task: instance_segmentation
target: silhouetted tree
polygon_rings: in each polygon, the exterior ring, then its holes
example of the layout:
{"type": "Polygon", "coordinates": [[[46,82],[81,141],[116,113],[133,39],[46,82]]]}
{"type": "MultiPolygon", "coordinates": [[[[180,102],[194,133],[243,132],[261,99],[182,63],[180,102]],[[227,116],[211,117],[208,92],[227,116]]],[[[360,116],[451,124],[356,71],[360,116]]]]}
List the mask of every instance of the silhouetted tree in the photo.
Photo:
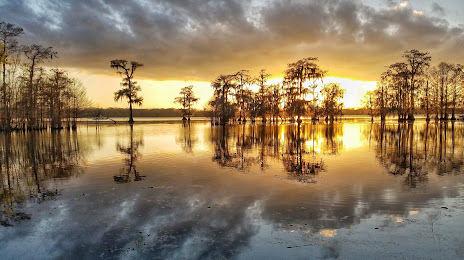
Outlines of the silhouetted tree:
{"type": "Polygon", "coordinates": [[[79,79],[72,79],[70,84],[66,91],[69,96],[69,101],[68,106],[69,114],[68,118],[73,118],[72,119],[72,128],[75,129],[77,128],[77,119],[82,110],[87,107],[91,105],[91,101],[87,98],[86,91],[85,87],[79,79]]]}
{"type": "Polygon", "coordinates": [[[255,94],[252,90],[246,88],[242,90],[241,96],[241,100],[243,101],[242,122],[246,124],[246,117],[249,116],[254,123],[255,118],[257,115],[257,109],[258,111],[257,104],[255,94]]]}
{"type": "Polygon", "coordinates": [[[286,93],[287,97],[286,108],[287,113],[292,117],[297,116],[300,122],[300,117],[306,114],[309,102],[305,98],[309,93],[312,97],[310,105],[313,116],[313,119],[317,119],[319,115],[318,95],[316,90],[321,82],[326,72],[321,69],[316,63],[318,59],[314,57],[309,57],[297,61],[293,63],[288,64],[287,69],[285,72],[284,81],[284,85],[286,88],[286,93]]]}
{"type": "Polygon", "coordinates": [[[281,111],[281,105],[283,96],[282,93],[282,87],[278,84],[274,84],[269,87],[270,94],[269,99],[269,103],[270,113],[272,116],[272,120],[273,122],[277,122],[279,117],[280,117],[281,111]]]}
{"type": "Polygon", "coordinates": [[[436,67],[436,74],[437,80],[436,82],[439,93],[439,103],[438,108],[439,106],[440,119],[444,120],[448,120],[448,114],[450,90],[450,86],[452,82],[453,76],[453,64],[442,62],[436,67]]]}
{"type": "Polygon", "coordinates": [[[389,110],[388,106],[391,104],[392,100],[391,94],[388,87],[388,81],[387,76],[384,72],[381,77],[381,81],[377,82],[376,88],[373,92],[373,94],[375,98],[375,105],[378,110],[379,115],[380,113],[381,121],[385,121],[386,117],[386,116],[389,110]]]}
{"type": "Polygon", "coordinates": [[[195,97],[193,90],[193,86],[191,85],[189,86],[183,87],[179,93],[181,95],[175,98],[175,102],[180,104],[181,106],[182,104],[181,113],[182,111],[183,120],[187,120],[190,121],[190,117],[192,114],[192,107],[194,103],[198,102],[199,99],[195,97]]]}
{"type": "Polygon", "coordinates": [[[67,76],[66,71],[57,69],[53,69],[51,77],[49,79],[49,87],[47,92],[49,107],[49,117],[51,120],[51,129],[61,129],[62,127],[63,108],[64,108],[63,104],[65,89],[70,85],[71,81],[67,76]]]}
{"type": "Polygon", "coordinates": [[[330,83],[325,85],[321,91],[323,98],[323,110],[327,121],[330,117],[330,121],[334,121],[335,117],[342,114],[343,104],[341,101],[344,96],[345,90],[340,87],[340,84],[336,83],[330,83]]]}
{"type": "Polygon", "coordinates": [[[260,69],[259,75],[254,79],[255,83],[259,86],[259,89],[255,96],[256,102],[256,107],[257,111],[256,112],[256,116],[261,117],[263,123],[266,123],[266,116],[270,111],[270,94],[269,89],[266,83],[267,83],[267,79],[269,78],[270,74],[266,73],[266,69],[262,69],[261,71],[260,69]]]}
{"type": "Polygon", "coordinates": [[[27,97],[26,114],[28,128],[38,128],[37,121],[37,111],[35,107],[37,99],[37,93],[34,89],[33,78],[34,80],[34,73],[36,66],[45,60],[54,58],[58,54],[52,50],[52,47],[48,47],[46,48],[39,45],[34,44],[32,45],[23,47],[23,52],[29,61],[29,77],[27,97]]]}
{"type": "Polygon", "coordinates": [[[430,116],[434,110],[435,105],[434,104],[434,99],[433,76],[433,67],[428,67],[425,71],[424,73],[418,80],[422,86],[422,87],[418,88],[418,98],[420,102],[420,106],[421,108],[425,113],[426,117],[426,121],[429,122],[430,120],[430,116]]]}
{"type": "Polygon", "coordinates": [[[79,88],[72,87],[76,79],[68,78],[66,70],[56,68],[49,73],[41,65],[46,61],[57,57],[57,53],[50,47],[45,48],[40,45],[34,44],[27,46],[20,46],[16,38],[23,33],[23,29],[12,24],[0,21],[0,61],[2,65],[2,83],[0,87],[0,112],[1,116],[0,129],[8,131],[23,129],[44,129],[49,125],[54,129],[62,127],[62,119],[67,119],[69,127],[72,116],[74,118],[73,128],[76,126],[77,111],[89,103],[85,97],[85,90],[81,83],[79,88]]]}
{"type": "Polygon", "coordinates": [[[368,112],[368,115],[371,116],[371,122],[373,122],[374,121],[373,116],[374,118],[375,108],[375,95],[373,91],[367,91],[364,96],[362,102],[362,103],[364,107],[368,112]]]}
{"type": "Polygon", "coordinates": [[[229,120],[229,119],[233,117],[235,113],[235,108],[234,104],[230,100],[230,98],[233,97],[231,92],[236,86],[235,80],[237,75],[233,74],[231,75],[221,75],[216,78],[211,84],[214,89],[214,94],[213,98],[210,102],[211,107],[215,110],[220,120],[219,124],[225,125],[229,120]]]}
{"type": "Polygon", "coordinates": [[[245,87],[251,83],[251,78],[249,74],[248,75],[249,70],[240,70],[235,74],[236,76],[236,80],[237,82],[235,92],[235,98],[238,106],[239,114],[238,122],[242,121],[242,120],[246,122],[246,114],[245,116],[246,111],[247,101],[249,101],[250,97],[251,97],[245,88],[245,87]]]}
{"type": "Polygon", "coordinates": [[[137,92],[141,90],[140,86],[134,80],[134,73],[136,69],[143,66],[143,64],[135,61],[131,61],[129,67],[128,60],[117,59],[110,61],[110,67],[116,69],[117,73],[122,77],[122,88],[114,93],[114,100],[118,101],[123,98],[125,98],[128,100],[130,113],[128,122],[132,124],[134,123],[132,109],[132,104],[136,104],[140,106],[143,102],[143,98],[138,96],[137,92]]]}
{"type": "MultiPolygon", "coordinates": [[[[429,74],[433,70],[429,69],[431,58],[428,52],[423,52],[413,49],[404,52],[403,57],[405,61],[391,64],[386,71],[382,74],[380,79],[374,92],[376,103],[376,108],[381,116],[381,120],[384,121],[387,113],[396,111],[398,116],[398,121],[410,120],[414,120],[414,116],[416,103],[426,110],[427,116],[434,105],[430,103],[435,96],[430,96],[437,93],[431,93],[432,87],[429,74]]],[[[429,120],[429,115],[426,119],[429,120]]]]}
{"type": "Polygon", "coordinates": [[[390,81],[395,93],[394,98],[395,98],[394,107],[398,114],[398,120],[401,121],[406,120],[408,115],[408,102],[410,101],[408,98],[410,89],[408,83],[408,77],[409,73],[407,69],[407,64],[402,62],[398,62],[389,66],[389,69],[386,74],[390,77],[390,81]]]}
{"type": "Polygon", "coordinates": [[[430,65],[431,57],[428,52],[421,52],[415,49],[411,49],[413,50],[408,50],[404,52],[403,56],[406,60],[407,70],[409,80],[410,92],[409,94],[410,98],[410,106],[408,114],[408,120],[414,120],[414,109],[416,84],[417,77],[424,73],[424,69],[430,65]]]}
{"type": "Polygon", "coordinates": [[[462,85],[464,78],[464,67],[460,64],[458,64],[453,66],[453,76],[451,82],[451,95],[452,115],[451,120],[456,120],[455,114],[456,112],[456,106],[458,102],[462,97],[462,85]]]}
{"type": "Polygon", "coordinates": [[[7,60],[10,53],[14,53],[18,48],[18,43],[15,37],[17,37],[24,32],[21,27],[17,27],[13,24],[4,22],[0,22],[0,38],[2,46],[2,49],[0,54],[2,66],[2,88],[1,92],[2,96],[3,113],[2,120],[2,125],[3,129],[7,130],[11,130],[11,122],[10,105],[8,101],[10,93],[8,92],[8,88],[6,82],[6,65],[8,62],[7,60]]]}

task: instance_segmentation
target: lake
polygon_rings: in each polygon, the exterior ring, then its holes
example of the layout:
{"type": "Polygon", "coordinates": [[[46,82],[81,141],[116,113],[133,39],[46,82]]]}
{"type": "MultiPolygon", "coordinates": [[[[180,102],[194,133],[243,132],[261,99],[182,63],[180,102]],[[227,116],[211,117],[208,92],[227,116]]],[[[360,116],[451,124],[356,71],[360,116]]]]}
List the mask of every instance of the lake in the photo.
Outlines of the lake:
{"type": "Polygon", "coordinates": [[[200,120],[187,125],[177,122],[144,122],[131,127],[122,123],[96,125],[81,123],[76,131],[0,133],[1,186],[0,191],[0,254],[3,259],[115,259],[311,259],[315,258],[326,259],[464,259],[464,125],[460,122],[399,124],[391,121],[384,124],[353,120],[334,124],[304,124],[211,126],[209,122],[200,120]]]}

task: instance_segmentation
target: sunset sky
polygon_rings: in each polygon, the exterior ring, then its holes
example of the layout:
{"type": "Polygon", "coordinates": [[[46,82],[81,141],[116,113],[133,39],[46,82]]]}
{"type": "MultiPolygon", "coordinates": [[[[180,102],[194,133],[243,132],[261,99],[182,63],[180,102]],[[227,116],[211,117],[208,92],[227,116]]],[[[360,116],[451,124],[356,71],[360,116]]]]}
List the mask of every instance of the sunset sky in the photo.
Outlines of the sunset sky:
{"type": "Polygon", "coordinates": [[[127,107],[127,102],[113,102],[113,92],[119,88],[120,79],[109,66],[110,60],[115,59],[135,60],[146,64],[135,75],[142,88],[141,94],[144,98],[144,108],[174,107],[173,100],[183,86],[192,85],[200,100],[197,107],[201,108],[212,95],[211,81],[219,74],[229,74],[245,68],[254,76],[262,68],[273,75],[270,82],[279,82],[287,64],[305,57],[318,57],[320,66],[328,71],[329,76],[324,82],[338,82],[347,90],[344,101],[346,107],[357,107],[364,92],[375,87],[376,81],[388,65],[400,59],[404,50],[412,48],[431,52],[433,65],[443,61],[464,63],[464,2],[460,0],[375,1],[361,0],[299,1],[271,0],[264,1],[192,0],[149,1],[97,0],[92,1],[34,0],[0,0],[0,19],[24,28],[25,32],[19,41],[24,44],[38,43],[44,46],[53,46],[60,58],[44,65],[69,69],[72,75],[82,80],[94,105],[102,107],[127,107]]]}

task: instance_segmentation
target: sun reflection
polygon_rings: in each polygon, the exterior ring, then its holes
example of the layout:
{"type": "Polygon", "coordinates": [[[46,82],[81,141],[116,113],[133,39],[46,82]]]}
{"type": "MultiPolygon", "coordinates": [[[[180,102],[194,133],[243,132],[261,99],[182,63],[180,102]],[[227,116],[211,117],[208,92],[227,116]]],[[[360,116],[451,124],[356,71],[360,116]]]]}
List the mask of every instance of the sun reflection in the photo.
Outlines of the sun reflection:
{"type": "Polygon", "coordinates": [[[404,218],[397,216],[392,215],[390,216],[393,221],[397,223],[402,223],[404,220],[404,218]]]}
{"type": "Polygon", "coordinates": [[[337,234],[337,230],[335,229],[324,229],[319,232],[319,234],[320,234],[326,237],[335,237],[337,234]]]}
{"type": "Polygon", "coordinates": [[[343,136],[340,136],[339,139],[342,140],[343,146],[345,150],[349,150],[359,148],[363,146],[361,135],[362,134],[358,126],[348,125],[350,124],[346,124],[345,123],[343,132],[344,130],[343,136]]]}

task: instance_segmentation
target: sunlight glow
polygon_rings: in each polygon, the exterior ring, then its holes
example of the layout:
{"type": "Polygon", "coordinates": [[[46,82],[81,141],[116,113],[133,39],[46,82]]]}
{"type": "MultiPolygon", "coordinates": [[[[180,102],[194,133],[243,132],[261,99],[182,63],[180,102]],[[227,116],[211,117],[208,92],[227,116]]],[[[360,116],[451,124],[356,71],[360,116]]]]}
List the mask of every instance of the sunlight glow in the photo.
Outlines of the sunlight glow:
{"type": "Polygon", "coordinates": [[[421,11],[415,10],[413,10],[413,15],[418,16],[422,16],[425,14],[421,11]]]}
{"type": "Polygon", "coordinates": [[[343,141],[343,146],[345,150],[348,150],[358,148],[363,146],[363,141],[362,143],[363,137],[361,131],[359,127],[354,125],[345,124],[343,128],[343,136],[341,137],[343,141]]]}
{"type": "MultiPolygon", "coordinates": [[[[204,105],[208,103],[213,94],[213,90],[210,82],[205,81],[171,80],[162,80],[140,79],[136,81],[140,84],[142,90],[140,95],[145,99],[141,108],[167,108],[178,107],[173,103],[174,99],[178,94],[182,87],[193,85],[196,96],[200,98],[199,102],[195,106],[196,109],[202,109],[204,105]]],[[[104,108],[109,107],[118,107],[123,108],[127,107],[127,102],[115,102],[113,98],[113,93],[120,88],[120,78],[116,75],[112,76],[99,74],[92,74],[84,70],[70,69],[70,76],[78,78],[83,82],[87,89],[88,96],[92,98],[93,104],[95,106],[104,108]]],[[[329,83],[339,83],[342,88],[346,90],[343,102],[345,108],[358,108],[362,106],[361,100],[366,91],[373,90],[377,81],[365,81],[333,76],[329,76],[324,79],[324,84],[329,83]]],[[[276,77],[269,79],[268,84],[278,84],[282,82],[282,78],[276,77]]],[[[249,88],[256,92],[259,88],[254,85],[249,88]]]]}
{"type": "Polygon", "coordinates": [[[397,6],[400,8],[404,8],[408,6],[409,5],[408,1],[404,1],[402,2],[397,6]]]}

